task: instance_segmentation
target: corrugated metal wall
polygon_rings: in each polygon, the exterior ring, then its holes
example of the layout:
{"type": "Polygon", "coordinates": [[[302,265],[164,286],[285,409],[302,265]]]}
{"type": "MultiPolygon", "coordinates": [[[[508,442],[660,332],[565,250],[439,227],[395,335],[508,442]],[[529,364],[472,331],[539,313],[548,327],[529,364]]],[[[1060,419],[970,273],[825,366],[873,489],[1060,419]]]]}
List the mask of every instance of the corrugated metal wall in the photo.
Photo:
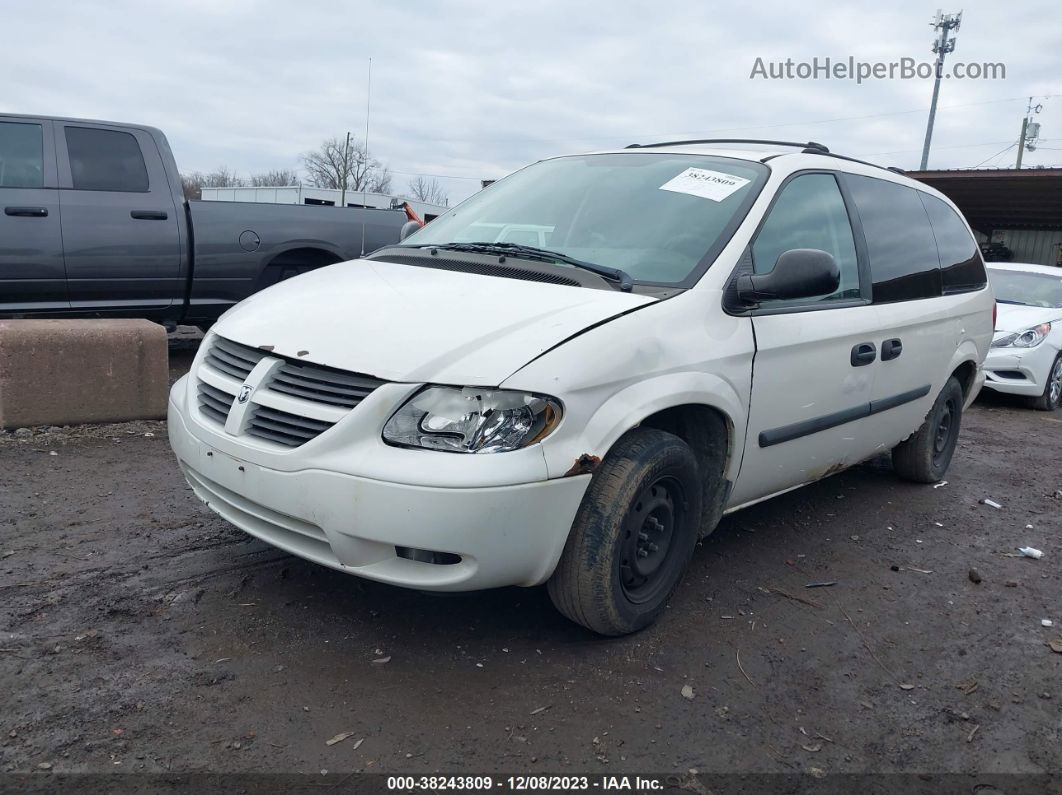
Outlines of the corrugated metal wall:
{"type": "MultiPolygon", "coordinates": [[[[1044,265],[1058,265],[1062,243],[1062,231],[1042,230],[994,230],[993,241],[1001,241],[1015,253],[1012,261],[1044,265]]],[[[976,236],[979,242],[984,242],[987,237],[977,231],[976,236]]]]}

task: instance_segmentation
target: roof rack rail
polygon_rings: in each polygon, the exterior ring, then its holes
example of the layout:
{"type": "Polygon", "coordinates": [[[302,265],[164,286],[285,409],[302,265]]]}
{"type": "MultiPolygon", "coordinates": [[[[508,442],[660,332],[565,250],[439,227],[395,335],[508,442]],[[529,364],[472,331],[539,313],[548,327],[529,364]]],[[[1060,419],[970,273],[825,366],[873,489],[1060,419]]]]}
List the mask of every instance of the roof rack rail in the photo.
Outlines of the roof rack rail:
{"type": "Polygon", "coordinates": [[[659,142],[647,144],[634,143],[627,146],[626,149],[702,144],[736,143],[783,146],[801,148],[804,153],[810,153],[829,154],[829,149],[824,145],[814,142],[798,142],[771,140],[733,138],[725,138],[721,139],[699,139],[659,142]]]}

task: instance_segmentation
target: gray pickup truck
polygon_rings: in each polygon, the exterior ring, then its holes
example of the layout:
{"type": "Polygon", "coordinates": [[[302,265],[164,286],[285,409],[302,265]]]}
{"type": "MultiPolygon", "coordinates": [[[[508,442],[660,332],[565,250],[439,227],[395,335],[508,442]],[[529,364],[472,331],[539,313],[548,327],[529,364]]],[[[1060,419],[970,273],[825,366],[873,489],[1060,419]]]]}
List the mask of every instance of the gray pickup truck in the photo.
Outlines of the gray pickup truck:
{"type": "Polygon", "coordinates": [[[279,280],[324,265],[345,261],[398,241],[406,216],[401,210],[187,201],[169,144],[160,130],[145,126],[73,119],[0,115],[0,317],[144,317],[167,323],[209,324],[234,303],[279,280]]]}

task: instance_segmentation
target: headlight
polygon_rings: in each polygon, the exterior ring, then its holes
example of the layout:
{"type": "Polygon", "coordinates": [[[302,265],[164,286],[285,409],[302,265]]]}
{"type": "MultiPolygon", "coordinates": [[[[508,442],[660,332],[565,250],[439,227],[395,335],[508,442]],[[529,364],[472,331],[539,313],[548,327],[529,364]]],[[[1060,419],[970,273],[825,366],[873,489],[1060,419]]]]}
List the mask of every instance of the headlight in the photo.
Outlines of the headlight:
{"type": "Polygon", "coordinates": [[[1036,347],[1043,342],[1051,331],[1052,327],[1051,323],[1043,323],[1019,333],[1010,333],[993,341],[990,347],[1007,347],[1030,348],[1036,347]]]}
{"type": "Polygon", "coordinates": [[[460,453],[488,453],[513,451],[539,441],[549,434],[560,421],[561,409],[559,401],[547,396],[508,390],[495,390],[470,387],[460,388],[435,386],[426,388],[416,394],[394,413],[384,426],[382,439],[391,444],[460,453]]]}

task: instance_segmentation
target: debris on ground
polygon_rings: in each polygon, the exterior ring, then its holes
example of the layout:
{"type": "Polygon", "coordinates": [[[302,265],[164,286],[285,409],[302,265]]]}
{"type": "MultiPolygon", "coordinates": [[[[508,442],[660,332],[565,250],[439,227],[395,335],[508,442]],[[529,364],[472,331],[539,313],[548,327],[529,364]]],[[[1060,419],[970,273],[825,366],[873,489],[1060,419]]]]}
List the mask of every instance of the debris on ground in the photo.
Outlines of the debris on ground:
{"type": "Polygon", "coordinates": [[[968,579],[973,583],[978,584],[982,582],[982,577],[976,569],[971,568],[968,573],[968,579]]]}
{"type": "Polygon", "coordinates": [[[1018,550],[1023,556],[1035,559],[1041,559],[1044,553],[1038,549],[1030,547],[1022,547],[1018,550]]]}
{"type": "Polygon", "coordinates": [[[997,509],[1001,509],[1002,505],[989,498],[983,498],[980,503],[997,509]]]}
{"type": "Polygon", "coordinates": [[[956,688],[963,692],[966,695],[970,695],[978,689],[979,683],[976,679],[970,678],[972,679],[965,680],[956,684],[956,688]]]}
{"type": "Polygon", "coordinates": [[[391,660],[391,656],[386,656],[382,657],[372,660],[372,664],[386,664],[391,660]]]}
{"type": "Polygon", "coordinates": [[[346,732],[342,732],[325,741],[327,746],[333,746],[353,736],[354,732],[350,731],[346,732]]]}
{"type": "Polygon", "coordinates": [[[1062,636],[1049,642],[1049,646],[1054,652],[1062,654],[1062,636]]]}
{"type": "Polygon", "coordinates": [[[816,582],[810,583],[805,586],[807,588],[811,588],[828,587],[836,585],[838,581],[828,581],[826,582],[816,582]]]}
{"type": "Polygon", "coordinates": [[[771,586],[764,590],[768,593],[775,593],[789,599],[803,603],[813,607],[820,608],[822,607],[821,603],[811,599],[790,592],[775,586],[771,586]]]}
{"type": "Polygon", "coordinates": [[[1053,626],[1053,621],[1049,619],[1042,619],[1041,622],[1041,626],[1045,627],[1049,627],[1048,628],[1053,626]]]}
{"type": "Polygon", "coordinates": [[[949,481],[945,480],[943,480],[933,485],[933,489],[937,489],[947,485],[949,481]]]}
{"type": "Polygon", "coordinates": [[[532,715],[536,715],[544,712],[550,709],[552,705],[544,705],[546,706],[539,707],[533,710],[528,714],[532,715]]]}
{"type": "Polygon", "coordinates": [[[682,697],[688,700],[693,700],[695,697],[695,693],[694,689],[691,685],[687,684],[682,686],[681,693],[682,697]]]}

